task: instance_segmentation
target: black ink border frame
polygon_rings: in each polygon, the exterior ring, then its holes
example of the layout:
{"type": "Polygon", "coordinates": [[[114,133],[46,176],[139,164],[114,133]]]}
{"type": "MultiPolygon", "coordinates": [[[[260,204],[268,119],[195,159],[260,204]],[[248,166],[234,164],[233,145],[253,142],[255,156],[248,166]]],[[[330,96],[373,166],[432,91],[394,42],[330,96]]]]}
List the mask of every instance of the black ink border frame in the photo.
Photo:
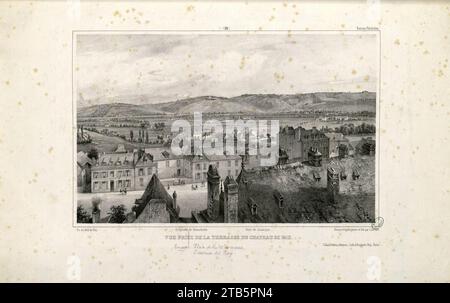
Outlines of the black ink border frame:
{"type": "Polygon", "coordinates": [[[72,187],[73,192],[72,205],[72,227],[83,230],[102,228],[167,228],[183,230],[189,230],[193,228],[278,228],[299,228],[303,227],[318,228],[351,229],[370,229],[376,231],[380,229],[384,223],[384,219],[380,215],[381,211],[380,206],[380,163],[381,155],[380,151],[381,133],[381,61],[381,30],[377,28],[365,28],[349,30],[279,30],[229,29],[225,27],[227,29],[205,30],[206,29],[188,30],[72,30],[72,38],[71,45],[72,49],[71,69],[72,133],[72,161],[72,187]],[[151,33],[159,32],[170,33],[174,34],[178,32],[206,33],[217,32],[225,34],[229,32],[253,33],[255,32],[280,33],[323,32],[331,32],[340,33],[347,32],[376,33],[378,40],[378,83],[376,100],[378,101],[377,107],[376,118],[378,125],[376,129],[376,163],[375,167],[376,179],[375,222],[361,223],[252,223],[238,223],[234,224],[224,223],[174,223],[118,224],[109,223],[101,224],[82,224],[76,223],[76,212],[77,204],[76,197],[77,193],[76,178],[76,131],[77,129],[76,120],[74,90],[74,65],[75,51],[74,44],[75,38],[78,33],[138,33],[148,32],[151,33]]]}

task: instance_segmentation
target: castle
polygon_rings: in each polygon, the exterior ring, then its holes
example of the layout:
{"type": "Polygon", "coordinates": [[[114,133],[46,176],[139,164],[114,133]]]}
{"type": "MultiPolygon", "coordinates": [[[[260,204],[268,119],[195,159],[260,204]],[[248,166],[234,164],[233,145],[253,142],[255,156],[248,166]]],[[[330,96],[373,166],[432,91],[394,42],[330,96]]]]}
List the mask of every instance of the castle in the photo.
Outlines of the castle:
{"type": "Polygon", "coordinates": [[[209,165],[207,173],[207,209],[199,212],[192,212],[192,222],[197,223],[238,223],[238,185],[232,176],[227,176],[222,184],[217,169],[214,165],[209,165]]]}
{"type": "MultiPolygon", "coordinates": [[[[235,180],[231,175],[222,180],[214,164],[209,165],[207,173],[206,208],[199,211],[192,211],[190,216],[181,217],[176,191],[171,196],[155,174],[150,181],[141,198],[136,200],[133,209],[127,215],[123,223],[323,223],[356,222],[374,222],[375,214],[375,194],[372,182],[375,163],[373,157],[361,157],[356,164],[354,158],[345,159],[338,163],[330,162],[324,167],[307,166],[302,164],[271,167],[247,170],[243,164],[239,175],[235,180]],[[361,173],[359,178],[346,179],[342,178],[342,173],[345,169],[349,170],[357,164],[361,173]],[[327,177],[316,180],[315,175],[327,177]]],[[[100,219],[100,214],[96,214],[94,223],[101,223],[106,221],[100,219]]]]}
{"type": "MultiPolygon", "coordinates": [[[[310,222],[330,222],[338,212],[337,222],[350,221],[350,216],[358,216],[358,220],[368,220],[367,213],[361,214],[357,213],[358,206],[356,205],[359,198],[367,198],[363,196],[357,197],[340,192],[340,178],[339,169],[331,165],[326,168],[326,188],[323,183],[313,181],[310,177],[305,179],[305,176],[292,180],[293,184],[285,184],[293,187],[292,191],[284,189],[279,191],[280,185],[274,182],[281,175],[287,174],[296,176],[297,172],[295,168],[280,169],[270,168],[263,170],[253,170],[247,171],[243,165],[240,173],[237,179],[228,176],[222,183],[214,165],[210,165],[207,174],[207,209],[192,212],[191,222],[196,223],[287,223],[310,222]]],[[[302,170],[310,173],[310,168],[302,166],[302,170]]],[[[369,195],[368,201],[374,197],[369,195]]]]}

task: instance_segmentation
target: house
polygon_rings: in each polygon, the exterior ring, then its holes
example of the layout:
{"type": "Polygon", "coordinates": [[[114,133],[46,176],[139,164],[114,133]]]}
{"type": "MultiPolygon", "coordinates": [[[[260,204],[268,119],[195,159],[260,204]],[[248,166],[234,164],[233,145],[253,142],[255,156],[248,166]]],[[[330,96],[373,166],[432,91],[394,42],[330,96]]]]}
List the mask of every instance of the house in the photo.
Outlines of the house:
{"type": "Polygon", "coordinates": [[[151,154],[153,158],[153,161],[156,165],[156,172],[159,178],[162,179],[180,178],[185,176],[186,174],[184,170],[184,160],[182,155],[177,156],[167,150],[160,151],[159,149],[156,153],[153,149],[145,149],[145,152],[151,154]]]}
{"type": "Polygon", "coordinates": [[[324,133],[329,139],[329,158],[334,158],[339,156],[339,145],[344,144],[344,145],[348,145],[349,144],[349,140],[347,138],[346,139],[342,133],[334,132],[330,132],[332,133],[324,133]]]}
{"type": "Polygon", "coordinates": [[[306,129],[302,127],[295,128],[291,127],[286,127],[280,130],[279,141],[280,148],[284,150],[288,156],[289,161],[308,161],[308,152],[313,148],[318,150],[324,158],[329,158],[330,152],[330,140],[323,132],[314,127],[311,129],[306,129]]]}
{"type": "Polygon", "coordinates": [[[221,178],[225,179],[228,176],[235,178],[239,175],[242,160],[240,156],[236,155],[202,155],[200,156],[189,156],[185,157],[185,165],[186,177],[192,178],[192,182],[196,183],[199,182],[206,182],[207,178],[207,172],[209,165],[213,164],[216,167],[221,178]]]}
{"type": "Polygon", "coordinates": [[[135,160],[134,169],[135,182],[134,183],[134,189],[137,190],[145,189],[145,188],[150,181],[153,175],[157,173],[157,167],[155,162],[153,162],[153,156],[150,154],[140,150],[138,154],[137,160],[135,160]]]}
{"type": "Polygon", "coordinates": [[[215,166],[217,170],[220,177],[224,179],[228,176],[235,178],[239,175],[241,167],[242,158],[238,155],[204,155],[209,160],[209,164],[215,166]]]}
{"type": "Polygon", "coordinates": [[[91,182],[92,192],[116,192],[124,190],[137,190],[144,189],[150,180],[152,176],[156,173],[157,169],[151,154],[146,153],[142,150],[138,150],[133,152],[105,153],[101,154],[96,162],[92,167],[91,172],[91,182]]]}
{"type": "Polygon", "coordinates": [[[320,153],[325,159],[329,158],[329,154],[330,146],[329,138],[325,134],[325,133],[319,130],[315,126],[311,129],[307,130],[303,128],[300,128],[300,139],[302,150],[302,161],[308,161],[309,157],[308,153],[312,148],[320,153]]]}
{"type": "Polygon", "coordinates": [[[96,162],[91,171],[92,176],[91,180],[92,186],[92,192],[96,193],[103,192],[116,192],[122,189],[130,190],[134,190],[135,181],[134,168],[134,153],[126,152],[128,153],[105,153],[101,154],[96,162]]]}
{"type": "Polygon", "coordinates": [[[176,194],[172,198],[164,187],[156,174],[153,175],[144,192],[140,199],[136,199],[136,200],[131,213],[127,214],[127,218],[125,223],[175,223],[179,222],[179,208],[176,204],[176,194]]]}
{"type": "Polygon", "coordinates": [[[288,156],[288,158],[294,161],[303,158],[302,152],[303,150],[301,144],[300,138],[300,134],[301,128],[299,127],[295,129],[290,126],[282,128],[279,134],[279,146],[285,151],[288,156]]]}
{"type": "Polygon", "coordinates": [[[185,168],[186,176],[190,178],[192,178],[191,179],[193,183],[204,182],[206,181],[206,174],[208,169],[209,163],[210,162],[208,158],[202,155],[193,155],[191,156],[186,156],[185,159],[185,168]]]}
{"type": "Polygon", "coordinates": [[[91,174],[92,160],[88,157],[86,153],[82,151],[81,151],[77,153],[77,192],[83,193],[84,192],[90,192],[91,190],[91,174]]]}

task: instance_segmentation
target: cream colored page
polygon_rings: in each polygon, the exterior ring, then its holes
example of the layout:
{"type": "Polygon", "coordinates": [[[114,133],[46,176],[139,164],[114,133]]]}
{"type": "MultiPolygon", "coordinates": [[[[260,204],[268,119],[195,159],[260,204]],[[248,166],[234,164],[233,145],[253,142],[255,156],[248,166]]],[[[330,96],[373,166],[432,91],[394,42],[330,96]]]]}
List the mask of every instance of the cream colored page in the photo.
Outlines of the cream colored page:
{"type": "Polygon", "coordinates": [[[449,65],[450,6],[444,1],[399,3],[386,1],[274,2],[137,2],[133,1],[120,3],[85,1],[1,1],[0,6],[0,98],[3,109],[0,114],[0,242],[0,279],[6,282],[101,282],[137,281],[146,282],[251,282],[380,282],[449,281],[450,269],[448,258],[449,180],[449,65]],[[378,205],[384,224],[376,230],[371,227],[341,228],[318,226],[284,227],[246,226],[209,228],[205,226],[127,227],[74,227],[74,111],[72,86],[73,32],[83,30],[105,31],[200,30],[379,30],[381,51],[377,140],[378,205]]]}

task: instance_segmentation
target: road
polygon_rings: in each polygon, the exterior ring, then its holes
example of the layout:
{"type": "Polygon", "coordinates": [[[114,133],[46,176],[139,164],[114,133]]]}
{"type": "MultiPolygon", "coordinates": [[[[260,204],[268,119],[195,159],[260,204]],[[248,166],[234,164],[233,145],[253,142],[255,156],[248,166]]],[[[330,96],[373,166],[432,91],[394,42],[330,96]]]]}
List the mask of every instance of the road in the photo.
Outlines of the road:
{"type": "MultiPolygon", "coordinates": [[[[91,204],[94,197],[100,197],[102,201],[100,208],[101,208],[101,217],[106,217],[111,206],[116,205],[124,204],[128,213],[134,204],[135,200],[141,197],[143,193],[143,190],[139,191],[131,191],[124,195],[117,192],[109,193],[77,193],[77,206],[82,205],[90,214],[92,206],[91,204]]],[[[197,211],[205,209],[207,206],[207,190],[206,186],[202,187],[199,184],[197,190],[192,190],[190,184],[180,185],[171,186],[168,191],[171,196],[175,190],[177,193],[177,202],[180,208],[180,217],[191,217],[191,211],[197,211]]]]}

